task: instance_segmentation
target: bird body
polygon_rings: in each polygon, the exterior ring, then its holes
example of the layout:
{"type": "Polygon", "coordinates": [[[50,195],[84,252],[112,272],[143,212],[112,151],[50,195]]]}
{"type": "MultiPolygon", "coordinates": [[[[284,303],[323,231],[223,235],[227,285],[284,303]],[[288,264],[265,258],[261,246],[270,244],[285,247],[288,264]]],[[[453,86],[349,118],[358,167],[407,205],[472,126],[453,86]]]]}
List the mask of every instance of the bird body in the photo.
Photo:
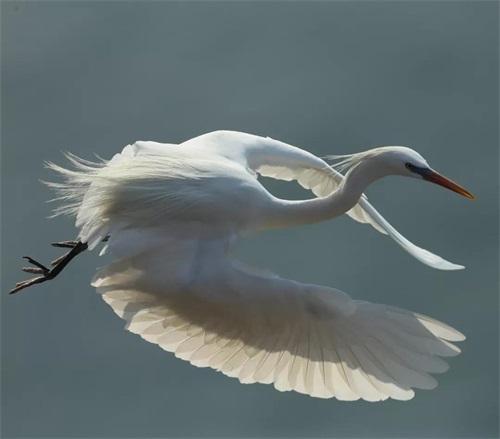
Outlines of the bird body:
{"type": "Polygon", "coordinates": [[[363,192],[370,183],[386,175],[401,175],[432,180],[472,198],[467,191],[431,170],[424,159],[414,151],[403,147],[387,147],[338,158],[348,170],[346,177],[322,160],[303,150],[272,139],[230,131],[218,131],[200,136],[178,145],[139,141],[126,147],[109,161],[94,164],[69,155],[74,169],[66,169],[53,164],[48,165],[64,177],[64,183],[50,183],[60,194],[64,204],[55,213],[75,214],[80,241],[92,249],[107,238],[103,251],[110,250],[116,259],[98,272],[92,283],[112,309],[127,322],[126,329],[200,367],[211,367],[244,382],[273,383],[278,390],[292,390],[318,397],[355,400],[411,399],[414,388],[433,388],[437,383],[429,373],[443,372],[448,366],[438,357],[456,355],[460,350],[449,342],[464,340],[463,335],[445,324],[424,316],[394,307],[353,300],[346,294],[331,287],[303,284],[248,265],[236,259],[232,251],[238,238],[247,233],[324,221],[344,213],[390,236],[409,253],[428,265],[447,270],[462,268],[412,244],[398,233],[368,202],[363,192]],[[295,201],[282,200],[269,193],[257,180],[258,174],[284,180],[296,180],[318,198],[295,201]]]}

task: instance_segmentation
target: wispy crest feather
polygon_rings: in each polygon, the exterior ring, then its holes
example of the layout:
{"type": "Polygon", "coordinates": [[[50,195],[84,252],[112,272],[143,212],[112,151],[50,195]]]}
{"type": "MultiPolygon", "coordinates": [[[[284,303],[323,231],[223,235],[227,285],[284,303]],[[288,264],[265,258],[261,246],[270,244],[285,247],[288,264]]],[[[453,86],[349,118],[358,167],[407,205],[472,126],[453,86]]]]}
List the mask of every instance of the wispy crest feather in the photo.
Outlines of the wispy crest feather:
{"type": "Polygon", "coordinates": [[[338,162],[331,165],[333,169],[337,170],[339,172],[343,172],[348,171],[353,169],[368,158],[375,156],[383,152],[384,148],[378,148],[370,150],[361,152],[353,154],[335,155],[330,155],[323,157],[327,160],[338,161],[338,162]]]}

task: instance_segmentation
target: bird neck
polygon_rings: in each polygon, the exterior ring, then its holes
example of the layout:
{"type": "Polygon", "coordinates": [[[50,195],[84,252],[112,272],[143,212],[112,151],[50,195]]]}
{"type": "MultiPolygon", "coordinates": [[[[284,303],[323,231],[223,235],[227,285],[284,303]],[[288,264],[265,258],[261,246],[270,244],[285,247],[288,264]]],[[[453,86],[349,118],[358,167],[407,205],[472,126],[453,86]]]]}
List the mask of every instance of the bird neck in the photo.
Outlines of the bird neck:
{"type": "Polygon", "coordinates": [[[337,189],[331,194],[325,197],[305,200],[292,201],[273,198],[273,205],[266,219],[264,228],[282,228],[321,222],[327,220],[332,219],[345,213],[356,205],[366,188],[376,180],[382,177],[375,167],[369,166],[369,163],[361,163],[350,170],[337,189]]]}

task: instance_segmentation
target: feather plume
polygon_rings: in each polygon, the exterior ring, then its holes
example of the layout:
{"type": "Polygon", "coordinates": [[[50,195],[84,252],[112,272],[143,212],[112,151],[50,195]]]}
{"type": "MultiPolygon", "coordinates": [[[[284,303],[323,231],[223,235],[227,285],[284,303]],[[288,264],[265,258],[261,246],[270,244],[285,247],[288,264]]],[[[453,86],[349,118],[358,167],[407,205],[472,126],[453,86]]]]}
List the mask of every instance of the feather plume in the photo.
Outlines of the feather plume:
{"type": "Polygon", "coordinates": [[[329,155],[324,157],[325,160],[330,161],[337,161],[337,163],[332,164],[331,167],[339,172],[349,171],[353,169],[361,163],[370,157],[373,157],[380,154],[386,150],[382,147],[378,148],[353,154],[335,155],[329,155]]]}

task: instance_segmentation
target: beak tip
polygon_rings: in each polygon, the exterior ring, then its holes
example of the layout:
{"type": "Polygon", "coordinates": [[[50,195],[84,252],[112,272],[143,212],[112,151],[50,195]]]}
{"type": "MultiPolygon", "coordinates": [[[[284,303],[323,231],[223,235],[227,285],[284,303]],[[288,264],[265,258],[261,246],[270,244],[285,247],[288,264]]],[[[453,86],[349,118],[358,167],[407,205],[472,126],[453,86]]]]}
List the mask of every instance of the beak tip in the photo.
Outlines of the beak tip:
{"type": "Polygon", "coordinates": [[[423,177],[424,179],[444,187],[475,201],[476,197],[464,188],[447,178],[435,171],[431,169],[429,173],[423,177]]]}

